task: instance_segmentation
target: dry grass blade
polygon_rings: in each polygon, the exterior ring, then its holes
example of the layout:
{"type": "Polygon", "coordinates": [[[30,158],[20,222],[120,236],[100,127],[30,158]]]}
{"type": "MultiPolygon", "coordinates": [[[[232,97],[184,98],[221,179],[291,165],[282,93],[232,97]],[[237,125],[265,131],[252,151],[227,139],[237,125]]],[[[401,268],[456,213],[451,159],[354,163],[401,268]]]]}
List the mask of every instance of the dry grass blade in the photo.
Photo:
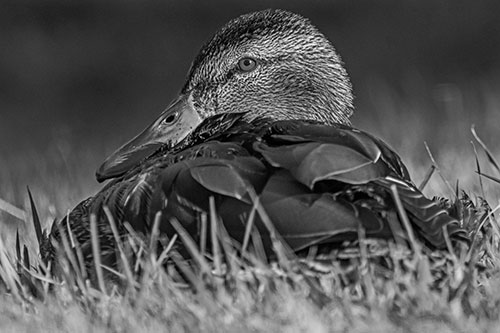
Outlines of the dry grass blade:
{"type": "Polygon", "coordinates": [[[62,283],[58,282],[51,277],[50,275],[46,274],[47,275],[42,275],[37,272],[34,270],[29,269],[25,267],[22,267],[23,270],[31,276],[36,279],[46,284],[56,285],[60,286],[61,284],[62,283]]]}
{"type": "Polygon", "coordinates": [[[482,173],[480,173],[476,171],[480,176],[484,177],[493,181],[500,184],[500,178],[499,178],[492,176],[482,173]]]}
{"type": "Polygon", "coordinates": [[[456,254],[455,254],[451,240],[449,236],[448,230],[446,226],[444,225],[443,224],[442,229],[446,245],[449,253],[451,254],[452,258],[456,264],[458,262],[456,254]]]}
{"type": "Polygon", "coordinates": [[[209,199],[210,218],[211,226],[211,233],[212,253],[215,269],[215,275],[219,276],[222,272],[222,261],[220,249],[217,235],[218,231],[217,222],[218,224],[218,218],[216,213],[215,202],[214,198],[212,195],[209,199]]]}
{"type": "Polygon", "coordinates": [[[257,228],[253,228],[251,232],[251,235],[253,247],[255,252],[256,258],[260,260],[261,263],[268,263],[268,259],[265,251],[264,246],[262,239],[262,237],[259,232],[257,228]]]}
{"type": "Polygon", "coordinates": [[[498,173],[500,173],[500,167],[498,163],[491,152],[486,145],[479,137],[476,132],[475,128],[475,124],[471,126],[471,131],[473,135],[476,140],[481,146],[485,152],[491,164],[494,166],[498,173]]]}
{"type": "Polygon", "coordinates": [[[426,186],[430,180],[436,169],[437,168],[433,165],[431,165],[420,185],[418,186],[418,190],[423,191],[426,186]]]}
{"type": "Polygon", "coordinates": [[[489,222],[496,234],[497,239],[500,239],[500,229],[496,220],[494,217],[494,215],[493,211],[495,211],[500,208],[500,204],[492,210],[492,213],[488,214],[488,220],[489,222]]]}
{"type": "Polygon", "coordinates": [[[120,238],[116,224],[109,208],[106,205],[103,209],[107,217],[119,252],[121,260],[125,273],[126,279],[129,285],[134,285],[135,280],[134,279],[128,258],[125,253],[123,247],[122,242],[120,238]]]}
{"type": "Polygon", "coordinates": [[[12,294],[17,300],[22,301],[19,291],[18,286],[20,286],[20,278],[18,274],[12,265],[12,264],[7,256],[7,251],[2,237],[0,237],[0,276],[4,281],[9,290],[12,294]]]}
{"type": "Polygon", "coordinates": [[[248,246],[252,230],[254,223],[256,211],[260,201],[259,197],[257,196],[254,201],[246,223],[244,237],[241,251],[242,255],[243,258],[244,256],[248,246]]]}
{"type": "Polygon", "coordinates": [[[0,198],[0,211],[3,211],[20,220],[24,222],[26,221],[26,217],[25,211],[19,208],[0,198]]]}
{"type": "MultiPolygon", "coordinates": [[[[76,243],[74,235],[72,231],[71,224],[72,223],[66,223],[67,230],[70,242],[72,247],[76,247],[76,243]]],[[[70,221],[70,212],[68,209],[66,216],[66,221],[70,221]]]]}
{"type": "Polygon", "coordinates": [[[481,172],[481,169],[478,156],[477,150],[473,142],[471,140],[471,145],[472,145],[475,156],[475,159],[477,171],[476,171],[479,175],[479,181],[481,192],[482,197],[484,198],[485,196],[484,188],[482,180],[482,177],[480,176],[481,172]]]}
{"type": "Polygon", "coordinates": [[[178,234],[174,234],[174,235],[170,240],[167,245],[161,253],[157,260],[158,265],[162,265],[167,256],[173,247],[178,237],[178,234]]]}
{"type": "Polygon", "coordinates": [[[17,266],[18,272],[20,271],[21,267],[21,255],[20,244],[19,233],[17,229],[16,231],[16,242],[15,246],[16,250],[17,266]]]}
{"type": "Polygon", "coordinates": [[[52,269],[51,271],[52,263],[54,262],[51,261],[46,265],[44,261],[39,259],[38,264],[39,269],[38,271],[34,270],[29,270],[29,274],[35,278],[41,281],[43,286],[43,293],[46,297],[48,294],[50,284],[56,285],[55,281],[53,280],[52,269]],[[41,277],[43,278],[38,278],[41,277]]]}
{"type": "Polygon", "coordinates": [[[155,216],[152,229],[150,235],[149,253],[150,253],[153,262],[157,255],[157,247],[159,236],[159,228],[161,221],[162,213],[163,212],[159,211],[155,214],[155,216]]]}
{"type": "MultiPolygon", "coordinates": [[[[146,251],[145,252],[145,247],[141,245],[137,251],[135,251],[136,261],[134,267],[134,273],[138,274],[141,266],[141,259],[146,251]]],[[[130,236],[129,238],[128,237],[129,241],[131,240],[130,236]]],[[[146,276],[145,274],[144,276],[146,276]]],[[[130,245],[130,242],[129,243],[130,245]]]]}
{"type": "MultiPolygon", "coordinates": [[[[295,257],[294,253],[288,246],[276,229],[274,225],[268,215],[263,206],[259,202],[256,206],[257,211],[263,223],[266,227],[268,229],[273,246],[275,252],[281,265],[290,270],[290,259],[295,257]]],[[[254,203],[257,199],[257,195],[253,189],[249,189],[249,194],[254,203]]]]}
{"type": "Polygon", "coordinates": [[[366,294],[368,302],[371,303],[375,300],[375,292],[371,277],[369,264],[368,259],[368,253],[366,245],[366,233],[364,228],[361,225],[358,229],[359,248],[360,250],[361,264],[359,268],[361,272],[366,290],[366,294]]]}
{"type": "MultiPolygon", "coordinates": [[[[73,268],[74,272],[76,272],[76,280],[78,283],[82,281],[81,274],[80,266],[76,259],[72,250],[69,244],[68,239],[63,231],[62,227],[58,224],[55,225],[58,229],[60,236],[65,256],[66,257],[62,259],[66,259],[73,268]]],[[[80,283],[80,288],[84,287],[83,283],[80,283]]],[[[68,277],[72,277],[73,279],[73,276],[68,274],[68,277]]]]}
{"type": "Polygon", "coordinates": [[[420,254],[420,249],[419,245],[416,240],[413,229],[410,222],[402,203],[398,193],[396,185],[391,185],[391,190],[394,201],[397,208],[398,214],[407,233],[410,243],[415,254],[418,255],[420,254]]]}
{"type": "MultiPolygon", "coordinates": [[[[494,215],[500,208],[500,204],[493,209],[483,214],[477,223],[473,233],[471,237],[471,245],[467,254],[467,261],[474,257],[474,252],[478,252],[482,248],[478,244],[482,238],[478,236],[486,221],[492,222],[491,219],[494,215]]],[[[492,223],[492,226],[495,230],[499,227],[492,223]]]]}
{"type": "Polygon", "coordinates": [[[226,229],[223,222],[218,223],[218,233],[220,242],[224,251],[227,267],[228,265],[228,274],[231,275],[231,273],[236,271],[235,268],[239,265],[239,261],[236,252],[235,247],[239,244],[232,241],[234,240],[229,236],[229,234],[226,229]]]}
{"type": "Polygon", "coordinates": [[[28,269],[30,269],[31,265],[30,264],[30,260],[29,253],[28,249],[26,245],[24,245],[23,250],[23,260],[24,266],[28,269]]]}
{"type": "MultiPolygon", "coordinates": [[[[73,285],[77,284],[79,289],[84,292],[88,289],[82,276],[86,273],[85,266],[79,262],[77,262],[73,252],[69,245],[66,235],[63,231],[63,227],[59,224],[55,224],[58,230],[61,240],[55,243],[54,246],[58,255],[56,259],[62,275],[63,281],[69,285],[73,285]],[[83,270],[80,268],[83,267],[83,270]]],[[[75,288],[69,288],[70,292],[75,296],[76,296],[75,288]]],[[[49,277],[51,270],[45,267],[45,272],[49,277]]],[[[52,266],[52,263],[48,264],[52,266]]]]}
{"type": "Polygon", "coordinates": [[[101,257],[98,231],[97,228],[97,220],[95,214],[90,214],[90,225],[91,241],[95,267],[96,271],[97,281],[100,289],[103,294],[106,294],[106,291],[103,272],[101,264],[101,257]]]}
{"type": "Polygon", "coordinates": [[[200,230],[200,251],[203,256],[204,256],[206,252],[207,236],[207,228],[208,230],[207,224],[208,224],[207,220],[207,216],[206,212],[201,214],[200,223],[201,223],[200,230]]]}
{"type": "Polygon", "coordinates": [[[171,224],[176,231],[186,247],[189,253],[199,266],[203,273],[210,273],[210,267],[208,263],[198,250],[194,241],[188,233],[178,221],[173,217],[170,221],[171,224]]]}
{"type": "Polygon", "coordinates": [[[42,244],[42,229],[38,213],[29,187],[27,187],[27,191],[29,196],[29,198],[32,214],[33,222],[37,239],[39,246],[42,244]]]}
{"type": "Polygon", "coordinates": [[[452,194],[453,195],[455,195],[455,192],[453,188],[446,178],[442,175],[441,171],[434,158],[433,154],[432,154],[430,149],[426,142],[424,142],[424,145],[428,154],[429,158],[430,158],[433,165],[435,169],[438,173],[440,177],[444,183],[448,188],[452,194]]]}
{"type": "MultiPolygon", "coordinates": [[[[102,268],[107,271],[115,275],[120,279],[122,280],[126,280],[128,279],[127,276],[110,267],[103,265],[102,268]]],[[[131,286],[138,288],[139,287],[139,283],[137,281],[133,280],[131,283],[131,286]]]]}
{"type": "MultiPolygon", "coordinates": [[[[87,278],[87,271],[85,267],[85,264],[83,255],[79,242],[77,241],[72,229],[71,224],[72,223],[67,223],[67,228],[69,237],[72,242],[72,245],[74,249],[75,249],[77,262],[76,261],[77,267],[77,274],[81,274],[81,280],[85,281],[87,278]]],[[[69,221],[69,212],[67,216],[67,221],[69,221]]]]}
{"type": "Polygon", "coordinates": [[[177,267],[187,279],[189,283],[193,286],[200,292],[205,290],[203,282],[193,271],[190,266],[178,252],[174,250],[171,254],[171,258],[177,267]]]}

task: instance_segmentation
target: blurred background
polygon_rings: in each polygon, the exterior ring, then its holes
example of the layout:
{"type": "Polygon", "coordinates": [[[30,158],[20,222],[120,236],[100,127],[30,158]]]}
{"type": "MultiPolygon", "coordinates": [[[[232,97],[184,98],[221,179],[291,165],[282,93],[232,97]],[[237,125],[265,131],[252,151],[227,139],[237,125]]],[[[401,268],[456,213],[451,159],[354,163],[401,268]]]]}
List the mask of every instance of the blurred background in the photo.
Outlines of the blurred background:
{"type": "MultiPolygon", "coordinates": [[[[163,110],[180,89],[191,62],[203,43],[228,20],[244,13],[270,7],[288,9],[306,16],[336,45],[352,78],[356,96],[356,113],[353,119],[355,125],[378,135],[399,151],[419,180],[431,164],[422,143],[426,140],[452,182],[476,167],[471,146],[470,126],[474,123],[480,136],[496,153],[500,135],[500,0],[460,0],[376,0],[250,1],[238,2],[226,0],[204,1],[23,1],[0,3],[0,166],[12,166],[0,168],[0,195],[16,203],[26,193],[11,188],[34,183],[42,176],[50,180],[58,178],[88,184],[69,194],[71,203],[99,187],[93,180],[94,169],[105,156],[144,127],[163,110]]],[[[48,180],[44,189],[49,193],[58,191],[60,184],[48,180]]]]}

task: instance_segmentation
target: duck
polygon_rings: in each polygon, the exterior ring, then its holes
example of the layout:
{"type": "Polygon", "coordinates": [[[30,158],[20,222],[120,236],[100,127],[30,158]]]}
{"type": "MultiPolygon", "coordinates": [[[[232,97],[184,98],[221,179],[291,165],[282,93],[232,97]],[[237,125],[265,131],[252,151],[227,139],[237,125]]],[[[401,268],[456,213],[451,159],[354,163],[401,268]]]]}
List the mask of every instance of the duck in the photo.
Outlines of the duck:
{"type": "MultiPolygon", "coordinates": [[[[96,171],[98,182],[108,181],[95,195],[82,201],[65,217],[54,224],[46,237],[42,257],[49,261],[56,258],[55,246],[64,236],[77,241],[87,267],[92,268],[91,217],[95,216],[102,263],[112,266],[116,263],[116,245],[109,219],[113,219],[121,236],[130,232],[127,223],[137,233],[151,234],[156,220],[160,234],[171,238],[179,231],[178,224],[197,243],[203,236],[202,217],[215,213],[230,237],[238,244],[242,243],[248,228],[255,229],[266,252],[273,252],[273,234],[266,221],[271,221],[274,231],[293,252],[299,252],[315,246],[340,246],[347,241],[357,241],[361,228],[367,238],[395,239],[394,225],[402,226],[406,216],[416,239],[429,249],[447,249],[447,241],[467,240],[465,229],[439,203],[428,198],[416,187],[400,157],[384,141],[351,125],[350,118],[354,110],[352,85],[340,56],[331,42],[307,18],[281,9],[269,9],[242,15],[228,22],[203,46],[193,62],[178,97],[143,131],[110,155],[96,171]],[[266,214],[252,214],[258,204],[266,214]]],[[[409,231],[402,227],[400,237],[409,241],[409,231]]]]}

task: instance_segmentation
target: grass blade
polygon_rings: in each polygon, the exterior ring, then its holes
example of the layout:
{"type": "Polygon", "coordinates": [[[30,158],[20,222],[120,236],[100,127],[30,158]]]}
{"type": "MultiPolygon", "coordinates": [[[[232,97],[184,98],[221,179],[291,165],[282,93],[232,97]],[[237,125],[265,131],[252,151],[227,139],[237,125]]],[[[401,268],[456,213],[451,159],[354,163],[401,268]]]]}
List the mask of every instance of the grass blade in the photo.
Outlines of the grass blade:
{"type": "Polygon", "coordinates": [[[235,247],[238,245],[229,235],[229,234],[223,223],[219,220],[218,227],[218,232],[220,243],[222,246],[226,260],[226,264],[228,268],[226,271],[227,275],[231,276],[236,270],[235,268],[239,265],[239,261],[237,256],[235,247]]]}
{"type": "Polygon", "coordinates": [[[207,214],[202,212],[200,222],[201,223],[200,230],[200,251],[203,256],[204,256],[206,252],[207,234],[207,214]]]}
{"type": "Polygon", "coordinates": [[[366,243],[366,231],[361,225],[358,229],[358,233],[360,256],[360,265],[359,269],[362,274],[365,290],[366,288],[366,296],[369,304],[372,304],[376,296],[375,289],[373,285],[372,277],[370,273],[370,270],[368,258],[368,253],[366,243]]]}
{"type": "Polygon", "coordinates": [[[21,267],[21,260],[22,262],[20,246],[19,233],[17,229],[16,231],[16,246],[15,244],[16,250],[17,266],[18,272],[20,271],[21,267]]]}
{"type": "Polygon", "coordinates": [[[0,211],[3,211],[16,218],[24,222],[26,222],[26,216],[25,211],[17,207],[2,199],[0,199],[0,211]]]}
{"type": "Polygon", "coordinates": [[[396,185],[391,185],[391,190],[394,201],[397,208],[398,214],[406,231],[412,248],[415,254],[418,255],[420,254],[420,249],[419,245],[416,240],[413,229],[411,225],[398,193],[396,185]]]}
{"type": "MultiPolygon", "coordinates": [[[[290,267],[289,263],[290,259],[295,257],[294,253],[288,246],[276,229],[270,218],[262,205],[259,201],[256,207],[256,209],[263,223],[268,230],[273,246],[275,252],[281,265],[289,269],[290,267]]],[[[253,202],[257,201],[257,195],[252,187],[248,192],[253,202]]]]}
{"type": "Polygon", "coordinates": [[[32,215],[36,236],[39,246],[43,245],[42,244],[42,229],[38,213],[29,187],[27,187],[28,194],[29,198],[32,215]]]}
{"type": "Polygon", "coordinates": [[[477,172],[479,175],[479,181],[481,192],[482,197],[484,198],[485,196],[484,188],[482,180],[482,177],[480,176],[481,172],[481,168],[480,165],[477,151],[475,146],[473,142],[471,140],[471,142],[475,156],[475,159],[477,172]]]}
{"type": "Polygon", "coordinates": [[[426,186],[430,180],[432,176],[436,169],[437,168],[433,165],[431,165],[420,185],[418,187],[419,190],[422,191],[423,191],[426,186]]]}
{"type": "Polygon", "coordinates": [[[192,257],[199,266],[203,274],[204,273],[210,274],[210,267],[208,263],[198,250],[195,242],[181,224],[174,217],[170,221],[171,224],[176,231],[186,247],[186,248],[192,257]]]}
{"type": "Polygon", "coordinates": [[[159,228],[161,221],[162,213],[163,212],[159,211],[155,214],[154,222],[153,223],[153,227],[151,231],[150,238],[149,250],[150,254],[154,260],[157,256],[157,247],[159,235],[159,228]]]}
{"type": "Polygon", "coordinates": [[[174,235],[170,240],[167,245],[163,250],[157,260],[158,265],[162,265],[167,256],[173,247],[174,244],[178,237],[178,234],[174,234],[174,235]]]}
{"type": "Polygon", "coordinates": [[[131,286],[134,285],[135,280],[134,280],[132,272],[129,261],[124,251],[117,227],[111,212],[107,206],[104,206],[103,209],[107,217],[118,249],[123,266],[125,273],[126,279],[131,286]]]}
{"type": "Polygon", "coordinates": [[[495,168],[500,175],[500,167],[498,163],[491,152],[486,145],[479,137],[476,132],[475,128],[475,124],[471,126],[471,131],[473,135],[476,140],[481,146],[485,152],[490,162],[495,168]]]}
{"type": "Polygon", "coordinates": [[[20,279],[19,275],[14,268],[12,264],[7,256],[7,251],[4,242],[1,236],[0,238],[0,278],[2,278],[7,286],[9,290],[15,298],[22,302],[22,299],[19,291],[22,291],[17,287],[20,286],[20,279]]]}
{"type": "Polygon", "coordinates": [[[241,251],[242,257],[245,257],[245,253],[247,249],[249,242],[252,230],[254,223],[256,211],[260,201],[259,197],[257,196],[254,201],[246,223],[244,237],[241,251]]]}
{"type": "MultiPolygon", "coordinates": [[[[73,267],[73,271],[76,273],[76,277],[68,271],[64,272],[68,283],[75,280],[81,290],[85,290],[85,285],[82,278],[81,266],[75,257],[69,243],[68,238],[63,231],[63,226],[56,224],[61,239],[59,244],[56,247],[59,253],[58,260],[62,263],[64,261],[68,263],[68,268],[73,267]],[[61,255],[64,254],[64,256],[61,255]]],[[[68,219],[65,223],[70,224],[68,219]]]]}
{"type": "Polygon", "coordinates": [[[95,214],[90,214],[90,227],[91,239],[92,249],[97,278],[98,285],[102,293],[106,295],[106,291],[104,281],[104,277],[102,268],[101,263],[101,255],[100,250],[99,237],[97,227],[97,220],[95,214]]]}
{"type": "Polygon", "coordinates": [[[171,258],[178,270],[180,270],[182,274],[195,289],[199,292],[201,292],[205,290],[202,279],[198,278],[191,268],[191,267],[178,252],[174,250],[171,254],[171,258]]]}
{"type": "Polygon", "coordinates": [[[263,263],[268,263],[268,259],[265,251],[262,239],[262,237],[257,228],[253,228],[251,232],[251,234],[252,242],[255,253],[256,258],[260,260],[263,263]]]}
{"type": "Polygon", "coordinates": [[[211,226],[211,234],[212,250],[212,254],[214,261],[215,271],[215,275],[220,276],[222,273],[222,261],[220,249],[217,235],[218,231],[217,223],[218,219],[216,212],[215,201],[212,195],[209,199],[210,218],[211,226]]]}
{"type": "MultiPolygon", "coordinates": [[[[73,232],[71,225],[71,223],[67,222],[69,223],[66,223],[69,237],[76,254],[76,259],[74,265],[76,265],[77,276],[82,280],[80,281],[85,281],[87,278],[87,272],[81,247],[73,232]]],[[[66,217],[66,221],[70,221],[69,212],[66,217]]],[[[66,242],[67,244],[67,240],[66,238],[66,242]]],[[[54,223],[56,223],[55,220],[54,223]]]]}
{"type": "Polygon", "coordinates": [[[442,175],[441,171],[434,158],[433,154],[432,154],[430,149],[426,142],[424,142],[424,145],[428,154],[428,155],[431,160],[432,164],[442,180],[449,189],[453,196],[455,193],[455,192],[453,188],[446,178],[442,175]]]}
{"type": "Polygon", "coordinates": [[[493,181],[500,184],[500,178],[499,178],[492,176],[482,173],[480,173],[476,171],[480,176],[484,177],[493,181]]]}
{"type": "Polygon", "coordinates": [[[30,264],[30,260],[29,253],[28,249],[26,245],[24,245],[23,250],[23,258],[24,266],[29,270],[31,266],[30,264]]]}

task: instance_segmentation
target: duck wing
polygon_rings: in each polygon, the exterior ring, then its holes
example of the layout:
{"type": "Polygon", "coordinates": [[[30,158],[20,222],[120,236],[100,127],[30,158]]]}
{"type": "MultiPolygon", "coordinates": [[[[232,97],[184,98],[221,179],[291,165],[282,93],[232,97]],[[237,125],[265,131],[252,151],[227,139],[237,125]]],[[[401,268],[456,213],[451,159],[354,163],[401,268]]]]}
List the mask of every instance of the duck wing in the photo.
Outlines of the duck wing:
{"type": "MultiPolygon", "coordinates": [[[[360,227],[364,228],[368,237],[389,238],[395,237],[391,225],[401,225],[390,187],[395,186],[417,236],[431,248],[446,248],[445,233],[452,239],[466,239],[466,235],[459,223],[437,204],[423,195],[410,180],[407,170],[397,155],[382,141],[362,131],[341,125],[331,126],[296,120],[256,124],[238,123],[224,132],[176,151],[155,155],[136,171],[112,182],[92,198],[76,208],[62,224],[77,225],[87,220],[90,213],[96,214],[101,232],[111,234],[103,207],[108,207],[115,221],[122,227],[126,221],[138,232],[150,232],[156,213],[161,212],[160,231],[170,237],[176,232],[169,221],[175,217],[196,241],[201,237],[200,216],[210,213],[209,198],[214,197],[215,208],[230,236],[241,243],[255,198],[251,193],[256,193],[262,206],[278,232],[293,250],[297,251],[317,244],[334,243],[357,239],[360,227]]],[[[265,249],[270,251],[271,243],[269,233],[260,215],[256,214],[253,222],[261,236],[265,249]]],[[[110,237],[105,237],[109,244],[114,244],[110,237]]],[[[65,227],[53,231],[69,229],[65,227]]]]}

